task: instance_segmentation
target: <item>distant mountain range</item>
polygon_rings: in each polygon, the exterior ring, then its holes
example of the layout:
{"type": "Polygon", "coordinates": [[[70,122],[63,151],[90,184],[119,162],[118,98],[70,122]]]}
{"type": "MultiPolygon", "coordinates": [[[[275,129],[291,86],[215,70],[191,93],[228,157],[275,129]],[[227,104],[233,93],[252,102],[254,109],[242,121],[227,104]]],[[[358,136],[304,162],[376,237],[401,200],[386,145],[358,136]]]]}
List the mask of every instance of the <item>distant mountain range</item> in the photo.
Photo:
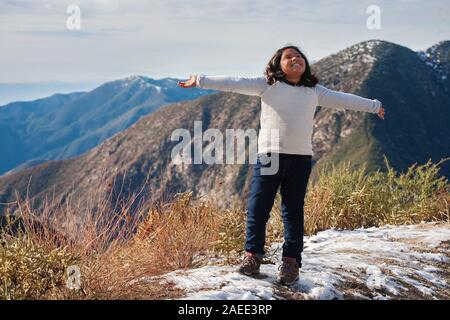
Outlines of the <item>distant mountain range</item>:
{"type": "Polygon", "coordinates": [[[43,82],[17,83],[0,83],[0,106],[2,106],[12,102],[25,101],[32,101],[53,95],[57,93],[64,94],[75,92],[87,92],[99,86],[103,82],[72,82],[50,81],[45,81],[43,82]]]}
{"type": "MultiPolygon", "coordinates": [[[[60,161],[53,161],[0,177],[0,203],[15,201],[15,190],[23,197],[27,192],[35,200],[34,205],[38,208],[46,197],[54,198],[56,205],[69,197],[75,200],[85,201],[93,194],[100,194],[112,207],[139,192],[139,200],[157,200],[181,192],[192,190],[196,196],[203,196],[212,200],[219,206],[227,207],[234,201],[246,201],[251,177],[251,167],[247,165],[175,165],[170,158],[172,148],[178,143],[170,140],[173,129],[185,128],[193,132],[194,120],[202,121],[204,130],[209,128],[228,129],[259,128],[260,102],[258,98],[228,93],[219,93],[201,97],[196,100],[171,104],[141,119],[129,128],[115,135],[90,151],[78,157],[60,161]]],[[[386,118],[383,122],[375,114],[320,108],[316,111],[313,137],[314,163],[313,175],[327,162],[338,163],[349,160],[356,166],[367,164],[369,170],[383,169],[383,155],[387,156],[396,170],[404,170],[415,162],[424,163],[430,158],[436,162],[442,158],[450,156],[450,86],[448,74],[449,41],[442,42],[424,52],[415,52],[403,46],[383,41],[367,41],[355,45],[315,63],[313,68],[323,84],[330,88],[381,100],[386,108],[386,118]]],[[[74,109],[72,118],[63,113],[60,119],[77,119],[85,117],[86,124],[96,113],[86,115],[86,111],[74,109]]],[[[446,162],[441,168],[443,175],[450,176],[450,164],[446,162]]],[[[85,96],[70,96],[58,97],[69,101],[77,101],[85,96]]],[[[137,80],[136,87],[141,87],[141,81],[137,80]]],[[[50,136],[59,132],[46,132],[50,136]]]]}
{"type": "Polygon", "coordinates": [[[0,108],[0,136],[2,156],[0,160],[0,175],[15,168],[18,170],[50,160],[58,160],[78,155],[96,146],[117,133],[126,129],[143,116],[147,115],[157,110],[162,106],[174,102],[190,100],[212,92],[207,90],[184,90],[178,87],[175,79],[168,78],[160,80],[155,80],[140,76],[133,76],[128,78],[107,83],[89,92],[83,93],[57,94],[50,97],[29,102],[20,102],[12,103],[0,108]]]}

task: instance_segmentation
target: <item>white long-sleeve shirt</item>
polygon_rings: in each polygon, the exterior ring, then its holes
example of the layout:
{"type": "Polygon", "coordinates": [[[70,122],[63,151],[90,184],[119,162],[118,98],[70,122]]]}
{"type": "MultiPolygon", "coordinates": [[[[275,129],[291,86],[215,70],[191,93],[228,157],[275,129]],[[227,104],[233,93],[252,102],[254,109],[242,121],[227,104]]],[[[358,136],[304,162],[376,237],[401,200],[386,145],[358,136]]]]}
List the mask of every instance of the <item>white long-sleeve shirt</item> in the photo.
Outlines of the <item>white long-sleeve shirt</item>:
{"type": "Polygon", "coordinates": [[[339,92],[331,90],[321,85],[317,85],[313,88],[302,86],[293,86],[279,81],[271,85],[267,84],[266,79],[262,77],[248,78],[240,77],[210,76],[198,75],[196,87],[237,93],[261,97],[261,110],[260,123],[261,127],[258,137],[258,153],[278,153],[308,155],[313,155],[312,144],[313,120],[317,105],[328,108],[348,109],[373,113],[378,113],[381,106],[381,101],[368,99],[352,94],[339,92]]]}

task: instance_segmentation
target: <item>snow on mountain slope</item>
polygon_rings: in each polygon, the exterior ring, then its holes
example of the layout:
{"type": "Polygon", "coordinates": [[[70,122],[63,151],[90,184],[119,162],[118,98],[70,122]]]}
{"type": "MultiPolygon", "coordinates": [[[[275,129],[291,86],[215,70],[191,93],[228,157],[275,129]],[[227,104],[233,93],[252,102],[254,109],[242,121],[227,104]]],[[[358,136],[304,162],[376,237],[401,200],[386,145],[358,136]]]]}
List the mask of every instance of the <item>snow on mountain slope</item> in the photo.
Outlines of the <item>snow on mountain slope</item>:
{"type": "Polygon", "coordinates": [[[450,64],[449,66],[450,52],[449,54],[450,48],[450,41],[443,41],[436,44],[431,47],[425,51],[419,51],[418,54],[421,59],[432,69],[440,76],[441,80],[446,80],[449,78],[450,64]]]}
{"type": "Polygon", "coordinates": [[[300,280],[290,287],[279,286],[275,281],[280,261],[280,244],[274,245],[275,254],[261,268],[261,274],[254,277],[247,277],[235,272],[236,266],[225,265],[213,260],[207,266],[196,269],[176,271],[159,277],[154,277],[150,279],[173,284],[186,292],[185,299],[255,300],[262,299],[450,299],[450,257],[449,253],[450,237],[450,224],[437,224],[429,223],[409,226],[387,226],[379,228],[360,229],[352,231],[327,230],[305,239],[305,249],[303,257],[303,267],[300,272],[300,280]]]}

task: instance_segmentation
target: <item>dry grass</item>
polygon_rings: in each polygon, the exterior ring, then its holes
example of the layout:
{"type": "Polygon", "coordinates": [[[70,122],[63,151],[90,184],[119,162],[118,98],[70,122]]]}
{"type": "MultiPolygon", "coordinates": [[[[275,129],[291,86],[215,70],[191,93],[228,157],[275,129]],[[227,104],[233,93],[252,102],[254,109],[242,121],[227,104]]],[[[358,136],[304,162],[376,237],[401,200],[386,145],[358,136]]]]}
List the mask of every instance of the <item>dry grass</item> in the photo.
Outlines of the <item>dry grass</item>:
{"type": "Polygon", "coordinates": [[[28,238],[23,236],[13,237],[2,235],[0,251],[0,299],[34,299],[42,296],[53,289],[64,285],[64,275],[67,267],[76,262],[76,258],[67,247],[56,247],[52,249],[44,248],[36,244],[28,238]]]}
{"type": "Polygon", "coordinates": [[[434,164],[430,161],[423,165],[414,164],[404,173],[396,173],[385,157],[386,172],[379,171],[367,174],[364,167],[351,171],[351,164],[347,163],[338,167],[331,166],[323,169],[316,184],[309,186],[309,191],[305,200],[305,234],[314,234],[319,231],[332,228],[341,229],[351,229],[387,225],[415,224],[421,222],[444,221],[450,221],[449,204],[450,200],[449,185],[447,179],[439,176],[439,167],[440,163],[434,164]]]}
{"type": "MultiPolygon", "coordinates": [[[[241,259],[245,243],[246,223],[247,212],[242,206],[236,205],[233,208],[220,213],[219,224],[220,222],[216,241],[212,243],[212,250],[219,253],[225,257],[227,263],[236,263],[241,259]]],[[[277,253],[270,250],[271,245],[276,242],[279,242],[283,237],[283,226],[281,216],[272,213],[267,225],[266,231],[265,252],[269,254],[265,257],[268,259],[277,253]]]]}
{"type": "Polygon", "coordinates": [[[145,278],[181,268],[191,268],[197,264],[196,257],[208,251],[212,242],[216,240],[220,223],[218,211],[204,203],[192,204],[192,193],[178,195],[174,202],[150,207],[143,206],[134,214],[130,213],[131,202],[119,208],[112,216],[108,210],[90,212],[83,216],[83,223],[79,223],[79,210],[67,206],[56,212],[49,210],[50,206],[45,206],[38,216],[32,209],[27,199],[18,206],[18,214],[21,218],[19,223],[12,221],[2,231],[2,245],[0,249],[0,275],[2,282],[0,289],[0,299],[145,299],[181,296],[179,290],[168,285],[145,280],[145,278]],[[68,279],[67,268],[75,264],[80,271],[81,287],[77,290],[69,290],[66,285],[68,279]]]}
{"type": "MultiPolygon", "coordinates": [[[[81,204],[68,198],[62,205],[56,206],[52,203],[43,206],[43,210],[37,213],[28,199],[19,200],[15,213],[19,220],[12,219],[0,232],[0,299],[156,299],[181,297],[184,293],[172,285],[147,279],[179,268],[191,268],[205,263],[211,255],[223,254],[231,264],[237,261],[244,247],[246,213],[242,205],[235,204],[232,209],[221,211],[209,203],[195,200],[192,193],[179,194],[172,202],[156,204],[143,204],[134,209],[137,196],[133,196],[128,202],[112,207],[108,205],[110,199],[95,198],[101,195],[94,195],[81,204]],[[69,290],[65,284],[73,275],[67,275],[68,266],[79,267],[81,284],[79,290],[69,290]]],[[[389,171],[366,174],[363,169],[352,171],[349,165],[324,170],[315,185],[309,186],[305,204],[305,232],[309,235],[328,228],[350,229],[388,224],[407,224],[425,221],[450,221],[448,180],[438,177],[438,166],[430,163],[420,166],[414,165],[404,174],[397,174],[386,162],[389,171]]],[[[269,221],[266,237],[266,247],[283,239],[283,231],[278,198],[269,221]]]]}
{"type": "Polygon", "coordinates": [[[219,230],[221,216],[217,210],[206,202],[192,203],[193,198],[192,193],[186,193],[181,195],[175,202],[163,205],[159,208],[152,208],[147,217],[139,226],[137,234],[135,238],[135,244],[139,246],[146,246],[154,257],[154,261],[160,269],[167,270],[172,270],[192,267],[198,255],[208,249],[217,238],[219,230]]]}

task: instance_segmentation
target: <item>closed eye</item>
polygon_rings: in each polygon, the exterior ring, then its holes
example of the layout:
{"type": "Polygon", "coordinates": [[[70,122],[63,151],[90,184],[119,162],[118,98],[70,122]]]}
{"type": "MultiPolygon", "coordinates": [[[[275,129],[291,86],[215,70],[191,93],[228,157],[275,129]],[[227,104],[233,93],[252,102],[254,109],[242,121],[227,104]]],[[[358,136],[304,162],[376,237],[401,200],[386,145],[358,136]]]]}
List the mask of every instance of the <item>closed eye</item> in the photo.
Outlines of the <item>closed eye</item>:
{"type": "Polygon", "coordinates": [[[286,59],[292,59],[290,58],[294,57],[300,58],[302,56],[298,55],[295,55],[297,56],[285,56],[286,59]]]}

